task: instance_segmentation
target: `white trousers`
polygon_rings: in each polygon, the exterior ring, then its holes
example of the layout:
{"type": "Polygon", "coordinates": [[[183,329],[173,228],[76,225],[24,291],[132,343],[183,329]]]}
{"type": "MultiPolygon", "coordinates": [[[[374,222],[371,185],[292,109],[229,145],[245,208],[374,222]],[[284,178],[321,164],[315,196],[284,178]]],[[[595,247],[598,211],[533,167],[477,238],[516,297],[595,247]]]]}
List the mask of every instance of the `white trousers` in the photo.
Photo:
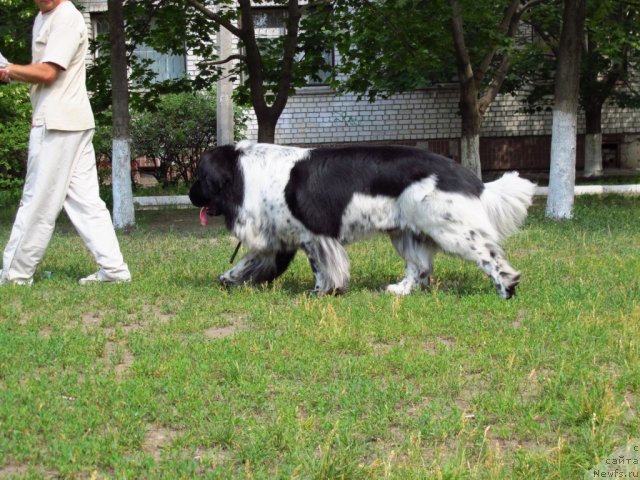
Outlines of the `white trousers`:
{"type": "Polygon", "coordinates": [[[7,246],[4,251],[2,277],[9,281],[30,281],[43,257],[54,230],[56,220],[63,207],[72,223],[108,279],[117,280],[130,278],[129,270],[123,259],[110,214],[104,202],[100,199],[95,154],[92,143],[94,130],[76,131],[63,131],[47,130],[44,125],[33,127],[30,134],[27,174],[21,201],[7,246]]]}

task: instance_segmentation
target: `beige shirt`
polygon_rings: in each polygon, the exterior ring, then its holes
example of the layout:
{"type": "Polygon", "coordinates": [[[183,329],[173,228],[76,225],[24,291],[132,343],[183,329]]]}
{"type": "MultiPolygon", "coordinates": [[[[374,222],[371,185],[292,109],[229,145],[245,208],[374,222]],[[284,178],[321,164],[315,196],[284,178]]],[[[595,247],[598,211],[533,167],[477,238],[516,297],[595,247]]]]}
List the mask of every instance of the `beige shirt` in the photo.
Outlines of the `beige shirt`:
{"type": "Polygon", "coordinates": [[[34,23],[32,46],[32,63],[42,63],[51,62],[63,68],[59,73],[57,78],[51,85],[37,84],[31,86],[31,101],[33,108],[33,125],[44,125],[50,130],[80,131],[94,128],[95,124],[86,88],[86,76],[85,59],[88,48],[88,38],[86,26],[83,17],[70,0],[66,0],[50,12],[38,14],[34,23]]]}

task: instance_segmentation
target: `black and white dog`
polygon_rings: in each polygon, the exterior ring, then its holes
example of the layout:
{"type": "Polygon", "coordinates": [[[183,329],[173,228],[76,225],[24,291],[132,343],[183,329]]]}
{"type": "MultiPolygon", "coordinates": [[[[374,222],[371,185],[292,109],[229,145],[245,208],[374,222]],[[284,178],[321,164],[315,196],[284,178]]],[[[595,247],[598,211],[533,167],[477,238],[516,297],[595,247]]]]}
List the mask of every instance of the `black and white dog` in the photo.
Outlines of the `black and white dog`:
{"type": "Polygon", "coordinates": [[[507,261],[500,245],[507,236],[516,232],[526,217],[536,185],[511,172],[496,181],[484,184],[471,172],[447,158],[416,148],[393,146],[363,146],[310,149],[244,142],[234,146],[221,146],[203,154],[198,167],[198,180],[192,185],[189,195],[192,203],[200,208],[201,223],[206,224],[207,216],[223,215],[227,226],[249,251],[235,266],[220,276],[219,280],[226,284],[258,283],[271,281],[286,270],[300,247],[308,257],[315,276],[315,291],[321,294],[344,292],[349,278],[349,259],[343,245],[377,232],[387,233],[397,251],[406,261],[405,276],[399,283],[386,286],[386,290],[396,295],[408,295],[412,290],[428,285],[435,254],[441,250],[474,262],[491,278],[501,296],[506,299],[514,295],[521,276],[507,261]]]}

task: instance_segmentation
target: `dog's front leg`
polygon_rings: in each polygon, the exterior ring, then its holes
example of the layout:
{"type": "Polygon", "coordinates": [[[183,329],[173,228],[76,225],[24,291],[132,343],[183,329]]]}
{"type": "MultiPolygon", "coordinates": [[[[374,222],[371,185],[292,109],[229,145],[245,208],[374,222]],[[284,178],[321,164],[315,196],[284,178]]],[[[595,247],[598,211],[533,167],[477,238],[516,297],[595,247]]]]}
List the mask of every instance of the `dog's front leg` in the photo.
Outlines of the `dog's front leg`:
{"type": "Polygon", "coordinates": [[[318,237],[302,244],[302,248],[307,255],[316,280],[314,292],[320,294],[339,294],[345,292],[349,279],[349,272],[350,264],[348,256],[343,246],[335,239],[328,237],[318,237]]]}
{"type": "Polygon", "coordinates": [[[220,282],[225,285],[240,285],[246,283],[256,284],[272,281],[286,270],[295,255],[296,251],[283,250],[281,251],[253,251],[249,252],[232,268],[218,277],[220,282]]]}

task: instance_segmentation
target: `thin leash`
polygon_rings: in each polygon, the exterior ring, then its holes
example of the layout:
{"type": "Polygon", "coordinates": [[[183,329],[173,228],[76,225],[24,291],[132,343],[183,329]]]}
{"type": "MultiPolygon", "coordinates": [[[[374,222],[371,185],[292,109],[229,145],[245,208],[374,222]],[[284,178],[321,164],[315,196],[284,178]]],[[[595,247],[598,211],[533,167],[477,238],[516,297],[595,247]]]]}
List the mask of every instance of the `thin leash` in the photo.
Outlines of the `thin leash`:
{"type": "Polygon", "coordinates": [[[230,264],[234,264],[233,263],[238,253],[241,246],[241,241],[239,241],[230,259],[230,264]]]}

